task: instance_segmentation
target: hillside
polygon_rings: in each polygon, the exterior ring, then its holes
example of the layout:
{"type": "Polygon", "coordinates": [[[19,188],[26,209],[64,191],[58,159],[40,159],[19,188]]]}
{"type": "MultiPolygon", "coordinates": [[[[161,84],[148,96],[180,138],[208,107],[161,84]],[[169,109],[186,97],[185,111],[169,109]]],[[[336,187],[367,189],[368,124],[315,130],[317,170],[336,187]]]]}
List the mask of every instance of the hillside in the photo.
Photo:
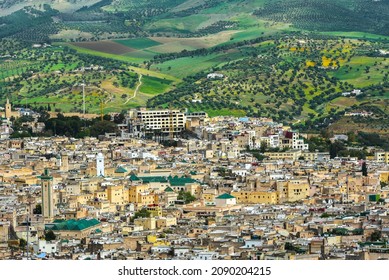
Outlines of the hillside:
{"type": "MultiPolygon", "coordinates": [[[[241,112],[246,115],[272,117],[276,119],[296,123],[309,119],[313,121],[314,119],[346,112],[352,106],[354,110],[367,99],[378,105],[378,100],[389,98],[388,70],[389,64],[388,59],[374,50],[379,44],[352,39],[338,39],[331,37],[312,35],[306,36],[297,35],[277,36],[277,39],[269,38],[262,38],[250,41],[246,45],[237,44],[202,52],[198,51],[177,54],[176,56],[160,56],[155,59],[154,69],[177,76],[185,70],[183,65],[208,64],[200,73],[184,72],[190,74],[179,87],[172,91],[149,100],[148,105],[153,107],[171,105],[178,107],[188,107],[194,110],[205,110],[217,115],[226,108],[241,112]],[[211,71],[222,74],[224,78],[214,79],[206,78],[211,71]],[[342,93],[351,92],[357,89],[363,93],[359,95],[342,96],[342,93]]],[[[388,48],[388,43],[382,43],[382,48],[388,48]]],[[[389,111],[386,106],[383,111],[386,115],[389,111]]]]}
{"type": "MultiPolygon", "coordinates": [[[[211,115],[242,115],[271,117],[307,130],[317,130],[330,125],[345,128],[343,114],[351,111],[366,110],[366,103],[372,105],[367,109],[373,112],[372,120],[380,134],[386,128],[380,124],[388,120],[388,93],[389,13],[389,2],[368,0],[276,0],[144,0],[49,0],[45,1],[3,0],[0,4],[0,92],[3,101],[7,95],[17,104],[35,107],[47,106],[53,111],[81,111],[81,84],[86,83],[87,112],[98,113],[103,107],[104,112],[119,111],[137,106],[186,108],[206,111],[211,115]],[[207,79],[209,73],[223,74],[223,79],[207,79]]],[[[347,119],[351,129],[361,126],[352,125],[354,118],[347,119]]]]}
{"type": "Polygon", "coordinates": [[[283,29],[293,30],[365,32],[387,36],[389,31],[389,1],[359,0],[328,0],[324,1],[314,0],[280,0],[276,1],[262,0],[148,0],[141,1],[127,0],[42,0],[35,1],[19,0],[2,0],[0,4],[0,24],[6,32],[0,32],[0,38],[11,36],[25,40],[36,42],[44,40],[68,40],[77,41],[135,37],[156,36],[195,37],[213,34],[228,30],[237,30],[249,32],[260,29],[267,31],[283,29]],[[34,32],[29,32],[30,36],[25,35],[21,27],[34,32]]]}

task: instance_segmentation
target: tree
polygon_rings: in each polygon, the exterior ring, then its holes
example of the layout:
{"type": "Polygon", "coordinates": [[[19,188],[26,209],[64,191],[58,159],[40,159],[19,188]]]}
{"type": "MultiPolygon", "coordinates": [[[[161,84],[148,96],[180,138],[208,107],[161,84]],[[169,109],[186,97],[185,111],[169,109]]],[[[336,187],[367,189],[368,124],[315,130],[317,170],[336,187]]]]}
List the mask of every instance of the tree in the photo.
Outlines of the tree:
{"type": "Polygon", "coordinates": [[[191,194],[190,192],[180,191],[177,198],[179,200],[184,200],[185,204],[191,203],[192,202],[196,200],[196,197],[191,194]]]}
{"type": "Polygon", "coordinates": [[[366,177],[368,173],[367,168],[367,166],[365,160],[362,164],[362,170],[361,168],[362,174],[362,175],[366,177]]]}
{"type": "Polygon", "coordinates": [[[42,111],[41,113],[40,111],[40,115],[38,119],[39,122],[45,122],[50,118],[50,114],[46,111],[42,111]]]}
{"type": "Polygon", "coordinates": [[[19,247],[23,249],[26,247],[27,243],[28,242],[24,239],[23,238],[19,239],[19,247]]]}
{"type": "Polygon", "coordinates": [[[98,135],[103,135],[106,133],[114,133],[118,132],[118,129],[116,124],[112,122],[104,120],[102,121],[97,122],[90,127],[90,132],[91,136],[96,137],[100,136],[98,135]]]}
{"type": "Polygon", "coordinates": [[[42,214],[42,209],[41,204],[37,204],[35,208],[33,210],[33,214],[42,214]]]}
{"type": "Polygon", "coordinates": [[[45,232],[45,240],[47,241],[51,241],[56,239],[56,236],[52,230],[49,230],[45,232]]]}
{"type": "Polygon", "coordinates": [[[371,234],[370,238],[372,242],[379,241],[381,238],[381,232],[379,231],[375,231],[371,234]]]}
{"type": "Polygon", "coordinates": [[[261,141],[260,148],[260,152],[263,153],[267,150],[267,142],[263,141],[261,141]]]}
{"type": "Polygon", "coordinates": [[[330,144],[329,148],[330,158],[334,158],[338,156],[338,154],[340,151],[345,149],[344,143],[340,141],[335,141],[335,142],[330,144]]]}
{"type": "Polygon", "coordinates": [[[118,124],[122,124],[123,123],[125,119],[125,115],[122,113],[114,115],[114,123],[118,124]]]}
{"type": "Polygon", "coordinates": [[[149,211],[145,208],[144,208],[140,210],[139,210],[136,212],[135,213],[133,219],[142,218],[147,218],[151,216],[151,212],[149,211]]]}

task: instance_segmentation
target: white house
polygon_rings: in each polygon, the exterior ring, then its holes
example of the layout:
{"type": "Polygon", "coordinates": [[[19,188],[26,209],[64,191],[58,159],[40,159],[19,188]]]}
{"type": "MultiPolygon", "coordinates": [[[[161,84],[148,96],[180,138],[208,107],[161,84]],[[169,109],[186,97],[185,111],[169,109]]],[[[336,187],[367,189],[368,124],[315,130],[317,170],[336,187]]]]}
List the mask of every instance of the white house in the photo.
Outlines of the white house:
{"type": "Polygon", "coordinates": [[[225,193],[215,198],[215,201],[216,207],[222,207],[236,205],[236,198],[233,196],[227,193],[225,193]]]}
{"type": "Polygon", "coordinates": [[[34,244],[33,247],[35,253],[44,253],[48,254],[55,253],[59,252],[59,241],[49,241],[39,239],[37,244],[34,244]]]}
{"type": "Polygon", "coordinates": [[[217,73],[211,73],[207,75],[207,78],[210,79],[219,78],[223,78],[224,76],[223,74],[217,73]]]}

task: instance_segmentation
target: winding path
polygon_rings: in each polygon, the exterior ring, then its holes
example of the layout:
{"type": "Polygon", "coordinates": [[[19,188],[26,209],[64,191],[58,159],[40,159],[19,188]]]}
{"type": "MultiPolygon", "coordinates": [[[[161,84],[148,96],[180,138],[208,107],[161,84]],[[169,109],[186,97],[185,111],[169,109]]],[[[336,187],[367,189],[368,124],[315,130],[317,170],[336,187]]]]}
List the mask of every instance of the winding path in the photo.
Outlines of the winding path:
{"type": "Polygon", "coordinates": [[[139,89],[142,84],[141,78],[142,80],[142,74],[139,74],[139,82],[134,92],[134,95],[133,96],[128,98],[124,103],[125,104],[127,104],[131,99],[135,98],[139,89]]]}

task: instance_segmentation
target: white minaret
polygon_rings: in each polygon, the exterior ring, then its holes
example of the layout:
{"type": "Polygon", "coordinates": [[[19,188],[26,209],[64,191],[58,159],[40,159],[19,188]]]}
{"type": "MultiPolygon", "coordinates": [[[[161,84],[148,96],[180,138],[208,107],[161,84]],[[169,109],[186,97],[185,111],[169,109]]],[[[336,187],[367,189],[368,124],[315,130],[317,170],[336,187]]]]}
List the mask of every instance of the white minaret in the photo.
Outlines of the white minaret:
{"type": "Polygon", "coordinates": [[[101,152],[97,154],[96,159],[96,168],[97,174],[95,175],[100,176],[104,176],[104,157],[102,153],[101,152]]]}

